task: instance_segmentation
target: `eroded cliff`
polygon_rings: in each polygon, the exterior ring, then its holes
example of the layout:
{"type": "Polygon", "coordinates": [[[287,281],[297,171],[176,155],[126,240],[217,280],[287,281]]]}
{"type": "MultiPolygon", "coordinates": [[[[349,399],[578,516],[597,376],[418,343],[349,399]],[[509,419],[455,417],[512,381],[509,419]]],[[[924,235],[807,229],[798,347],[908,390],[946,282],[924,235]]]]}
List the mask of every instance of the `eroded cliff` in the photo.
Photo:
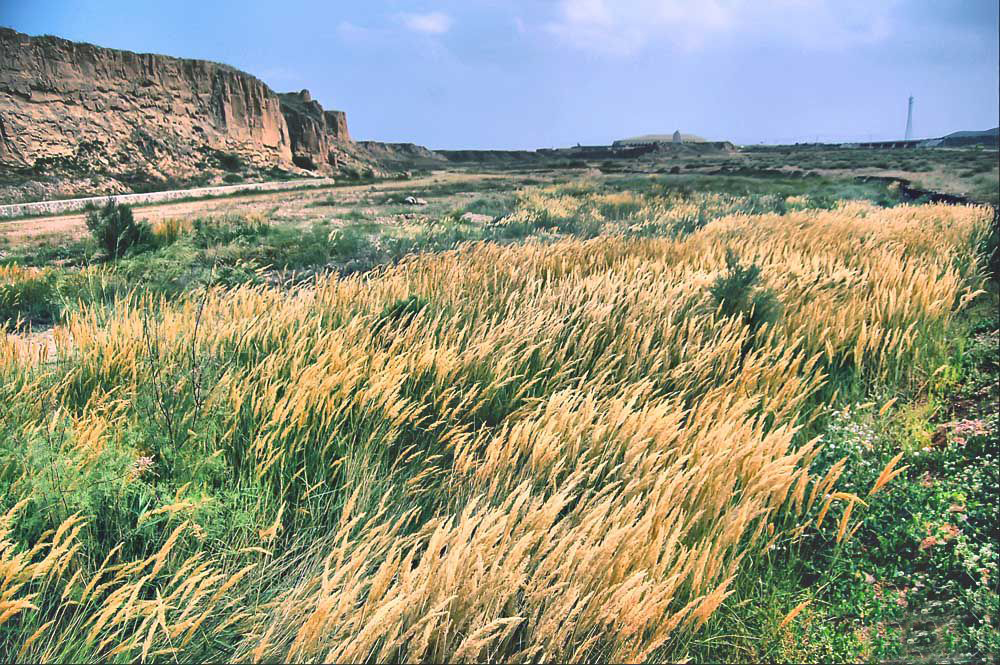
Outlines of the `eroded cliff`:
{"type": "Polygon", "coordinates": [[[212,183],[259,177],[268,173],[313,171],[318,175],[333,175],[343,168],[355,172],[378,165],[363,150],[351,144],[344,112],[326,111],[305,92],[279,95],[256,77],[223,64],[105,48],[49,36],[33,37],[0,27],[0,166],[8,177],[14,172],[41,182],[61,177],[61,183],[76,177],[79,182],[56,194],[77,193],[85,185],[106,192],[154,187],[159,183],[212,183]]]}
{"type": "Polygon", "coordinates": [[[324,110],[318,101],[314,100],[307,89],[296,93],[280,93],[281,109],[285,117],[291,139],[292,158],[296,165],[311,170],[339,169],[341,162],[350,161],[356,151],[350,149],[347,144],[351,143],[346,120],[346,114],[342,111],[324,110]]]}

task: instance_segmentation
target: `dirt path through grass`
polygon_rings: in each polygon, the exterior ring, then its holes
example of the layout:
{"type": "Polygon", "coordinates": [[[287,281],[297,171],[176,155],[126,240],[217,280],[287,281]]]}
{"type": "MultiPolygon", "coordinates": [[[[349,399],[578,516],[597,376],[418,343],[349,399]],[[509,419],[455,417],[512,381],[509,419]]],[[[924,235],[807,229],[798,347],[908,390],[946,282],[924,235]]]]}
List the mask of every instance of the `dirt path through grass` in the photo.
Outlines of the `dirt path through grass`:
{"type": "MultiPolygon", "coordinates": [[[[337,185],[292,191],[248,193],[244,195],[172,202],[135,207],[136,218],[152,221],[166,218],[185,217],[233,212],[250,212],[256,209],[271,208],[292,202],[298,207],[320,199],[332,198],[343,199],[346,204],[355,200],[364,192],[375,191],[418,189],[425,186],[467,181],[473,183],[488,179],[503,178],[503,174],[452,172],[437,172],[432,175],[408,180],[388,180],[375,183],[352,185],[337,185]]],[[[60,215],[42,216],[10,221],[0,221],[0,239],[11,243],[46,236],[80,237],[86,233],[85,212],[60,215]]]]}

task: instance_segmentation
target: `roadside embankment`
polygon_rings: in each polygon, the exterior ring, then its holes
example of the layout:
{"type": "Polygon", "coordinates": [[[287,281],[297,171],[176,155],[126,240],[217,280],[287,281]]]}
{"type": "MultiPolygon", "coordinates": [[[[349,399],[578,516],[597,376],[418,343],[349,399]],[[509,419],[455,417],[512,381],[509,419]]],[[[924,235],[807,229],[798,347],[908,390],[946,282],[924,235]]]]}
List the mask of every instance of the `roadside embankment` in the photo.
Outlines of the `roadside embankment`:
{"type": "Polygon", "coordinates": [[[50,215],[83,211],[89,206],[101,205],[109,198],[120,204],[127,204],[131,205],[157,203],[182,199],[215,197],[247,192],[270,191],[292,189],[303,187],[316,187],[333,185],[336,181],[331,178],[306,179],[230,185],[166,191],[80,198],[0,205],[0,218],[9,218],[38,215],[50,215]]]}

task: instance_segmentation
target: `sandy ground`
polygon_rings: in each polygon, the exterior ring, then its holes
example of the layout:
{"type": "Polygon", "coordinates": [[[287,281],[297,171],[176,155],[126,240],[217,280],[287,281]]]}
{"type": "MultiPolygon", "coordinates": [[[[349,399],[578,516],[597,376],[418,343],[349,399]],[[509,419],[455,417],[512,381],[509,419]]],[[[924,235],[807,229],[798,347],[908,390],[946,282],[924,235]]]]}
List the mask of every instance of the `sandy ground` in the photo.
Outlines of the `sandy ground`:
{"type": "MultiPolygon", "coordinates": [[[[162,219],[268,211],[270,215],[293,219],[308,216],[302,213],[308,205],[318,200],[332,199],[347,206],[361,198],[366,193],[374,191],[400,191],[403,197],[406,190],[416,190],[431,185],[468,181],[470,184],[487,179],[504,178],[502,174],[491,173],[439,172],[433,175],[404,181],[386,181],[373,184],[323,187],[281,192],[263,192],[229,197],[146,205],[134,208],[135,218],[152,222],[162,219]]],[[[0,221],[0,242],[5,240],[12,244],[22,241],[41,240],[47,237],[56,237],[64,239],[82,237],[86,232],[84,212],[52,216],[42,216],[10,221],[0,221]]]]}

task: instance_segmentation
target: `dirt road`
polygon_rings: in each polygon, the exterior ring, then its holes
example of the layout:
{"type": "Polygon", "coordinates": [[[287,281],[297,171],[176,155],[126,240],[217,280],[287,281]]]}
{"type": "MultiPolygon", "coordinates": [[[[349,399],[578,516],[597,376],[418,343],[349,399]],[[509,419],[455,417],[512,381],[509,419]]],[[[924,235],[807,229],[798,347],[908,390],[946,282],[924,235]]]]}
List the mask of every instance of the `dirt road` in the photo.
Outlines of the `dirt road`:
{"type": "MultiPolygon", "coordinates": [[[[331,199],[346,206],[355,202],[364,194],[371,191],[398,191],[417,190],[427,186],[467,181],[471,183],[504,176],[495,174],[448,172],[440,172],[430,176],[401,181],[386,181],[370,184],[344,186],[340,185],[276,192],[255,192],[222,198],[210,198],[191,201],[179,201],[145,205],[133,209],[137,219],[153,222],[161,219],[216,215],[231,213],[242,214],[267,211],[269,215],[293,219],[302,216],[302,210],[315,201],[331,199]]],[[[37,217],[8,221],[0,220],[0,243],[4,240],[13,243],[42,239],[48,237],[67,239],[81,237],[86,233],[85,213],[77,213],[37,217]]]]}

